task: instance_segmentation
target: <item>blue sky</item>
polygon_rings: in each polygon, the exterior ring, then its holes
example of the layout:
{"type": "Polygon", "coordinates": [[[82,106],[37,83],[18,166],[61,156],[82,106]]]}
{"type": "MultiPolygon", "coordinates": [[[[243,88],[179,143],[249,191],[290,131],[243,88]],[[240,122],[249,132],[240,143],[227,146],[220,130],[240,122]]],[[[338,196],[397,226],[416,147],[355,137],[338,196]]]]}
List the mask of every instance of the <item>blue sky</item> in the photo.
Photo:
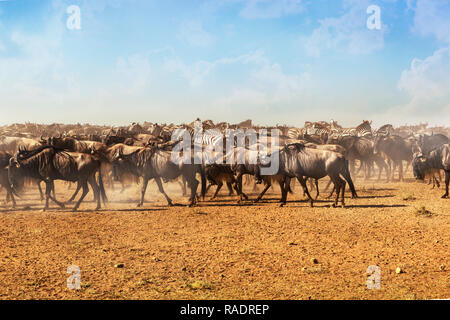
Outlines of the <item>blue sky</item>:
{"type": "Polygon", "coordinates": [[[354,125],[365,119],[373,120],[375,125],[427,122],[431,124],[450,124],[450,0],[345,0],[341,1],[309,0],[212,0],[208,1],[80,0],[0,0],[0,107],[2,124],[26,121],[44,123],[60,122],[71,123],[126,124],[133,121],[170,122],[190,122],[197,117],[219,121],[237,122],[250,118],[260,124],[284,124],[300,126],[307,120],[336,120],[345,125],[354,125]],[[365,26],[369,15],[365,11],[370,4],[381,7],[381,30],[370,30],[365,26]],[[69,30],[66,25],[69,5],[79,5],[81,17],[81,30],[69,30]]]}

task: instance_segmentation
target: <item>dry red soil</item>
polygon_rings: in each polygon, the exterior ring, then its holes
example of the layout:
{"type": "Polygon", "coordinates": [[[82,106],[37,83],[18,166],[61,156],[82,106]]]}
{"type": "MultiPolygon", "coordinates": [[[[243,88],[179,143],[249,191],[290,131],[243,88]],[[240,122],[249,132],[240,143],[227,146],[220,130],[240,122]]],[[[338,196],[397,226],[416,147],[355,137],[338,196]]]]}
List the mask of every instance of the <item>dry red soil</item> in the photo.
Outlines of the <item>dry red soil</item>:
{"type": "MultiPolygon", "coordinates": [[[[84,202],[77,213],[70,212],[70,208],[61,210],[53,204],[49,211],[43,213],[37,190],[29,188],[18,201],[18,207],[14,210],[2,203],[0,207],[0,299],[423,299],[450,298],[450,200],[440,198],[444,191],[413,180],[410,172],[407,182],[380,183],[373,181],[355,180],[360,199],[346,198],[346,208],[330,208],[330,201],[321,196],[313,209],[308,206],[298,184],[286,207],[280,209],[278,185],[269,191],[261,204],[246,202],[240,205],[223,190],[217,200],[203,202],[193,208],[178,206],[169,208],[153,182],[149,187],[145,206],[137,209],[138,187],[133,185],[124,193],[107,190],[110,200],[108,207],[96,212],[94,202],[84,202]],[[81,274],[81,290],[67,289],[67,268],[72,265],[80,266],[81,274]],[[381,286],[379,290],[367,288],[367,268],[373,264],[381,269],[381,286]],[[417,210],[424,206],[429,214],[422,214],[417,210]],[[396,273],[398,266],[403,272],[396,273]]],[[[179,184],[172,183],[164,186],[177,203],[186,204],[188,198],[181,198],[179,184]]],[[[57,197],[66,200],[74,190],[63,183],[56,183],[57,197]]],[[[247,186],[250,197],[254,199],[257,195],[247,186]]]]}

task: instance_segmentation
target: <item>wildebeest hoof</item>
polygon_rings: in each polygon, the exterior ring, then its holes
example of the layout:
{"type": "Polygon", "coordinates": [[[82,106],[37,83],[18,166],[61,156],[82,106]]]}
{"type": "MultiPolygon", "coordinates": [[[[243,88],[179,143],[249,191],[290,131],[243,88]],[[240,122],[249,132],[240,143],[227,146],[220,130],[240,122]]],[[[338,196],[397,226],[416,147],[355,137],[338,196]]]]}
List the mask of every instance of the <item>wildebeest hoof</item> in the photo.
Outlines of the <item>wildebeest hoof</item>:
{"type": "Polygon", "coordinates": [[[449,196],[446,194],[444,194],[441,198],[445,199],[446,198],[449,196]]]}

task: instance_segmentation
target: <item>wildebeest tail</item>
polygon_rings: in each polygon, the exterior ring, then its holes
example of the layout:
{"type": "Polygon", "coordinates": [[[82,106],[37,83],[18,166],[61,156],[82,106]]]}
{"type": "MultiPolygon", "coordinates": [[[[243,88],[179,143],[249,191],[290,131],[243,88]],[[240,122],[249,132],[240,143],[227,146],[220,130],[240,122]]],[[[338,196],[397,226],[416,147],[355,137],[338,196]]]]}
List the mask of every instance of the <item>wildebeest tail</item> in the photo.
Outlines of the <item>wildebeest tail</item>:
{"type": "Polygon", "coordinates": [[[358,196],[355,189],[350,173],[349,168],[349,162],[346,158],[345,161],[345,163],[343,176],[349,185],[351,191],[354,198],[357,198],[358,196]]]}

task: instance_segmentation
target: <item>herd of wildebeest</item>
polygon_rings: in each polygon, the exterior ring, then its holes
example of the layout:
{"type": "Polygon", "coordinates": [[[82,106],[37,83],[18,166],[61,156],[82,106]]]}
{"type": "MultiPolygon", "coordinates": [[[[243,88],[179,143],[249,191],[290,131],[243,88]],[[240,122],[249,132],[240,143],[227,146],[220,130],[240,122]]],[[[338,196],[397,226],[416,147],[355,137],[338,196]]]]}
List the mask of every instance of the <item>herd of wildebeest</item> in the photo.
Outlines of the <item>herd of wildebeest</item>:
{"type": "MultiPolygon", "coordinates": [[[[250,119],[239,124],[217,123],[198,119],[192,123],[179,125],[144,122],[121,127],[59,124],[44,125],[28,123],[0,127],[0,185],[6,192],[6,205],[16,206],[16,199],[30,184],[39,187],[41,200],[45,200],[44,210],[49,209],[49,199],[62,208],[76,198],[81,189],[81,195],[72,210],[77,210],[91,188],[98,208],[109,200],[105,189],[114,188],[114,182],[133,181],[141,185],[139,206],[143,205],[148,182],[153,178],[170,206],[174,204],[164,190],[163,183],[178,181],[183,195],[187,195],[186,186],[190,189],[189,202],[191,206],[204,199],[211,186],[216,186],[214,199],[225,183],[231,196],[235,191],[239,202],[249,199],[243,190],[243,183],[264,184],[264,189],[254,201],[259,201],[275,181],[279,185],[281,192],[281,205],[286,204],[288,193],[292,192],[291,183],[297,178],[312,206],[319,193],[318,180],[328,176],[330,185],[334,187],[329,197],[335,194],[333,206],[337,206],[339,198],[343,207],[346,183],[350,188],[352,197],[358,197],[352,177],[361,173],[367,179],[374,177],[388,181],[403,180],[404,165],[412,167],[415,178],[439,186],[444,172],[445,180],[445,193],[442,197],[448,197],[450,173],[450,127],[430,127],[426,124],[394,127],[388,123],[376,129],[371,127],[371,122],[364,120],[358,127],[344,128],[335,121],[306,122],[302,128],[277,125],[272,127],[255,126],[250,119]],[[195,161],[174,162],[172,154],[180,141],[173,139],[173,132],[183,130],[192,134],[191,144],[209,152],[217,152],[217,143],[225,150],[213,162],[195,161]],[[224,161],[229,152],[241,152],[247,160],[261,143],[260,129],[266,129],[271,142],[273,129],[278,129],[278,143],[268,148],[269,153],[263,157],[256,156],[256,162],[224,161]],[[54,180],[61,180],[76,183],[77,187],[71,198],[63,203],[57,199],[54,180]],[[238,145],[233,137],[233,132],[250,129],[256,133],[256,139],[245,140],[243,145],[238,145]],[[269,175],[262,174],[263,169],[270,166],[274,154],[278,160],[276,171],[269,175]],[[199,140],[195,135],[195,125],[201,125],[203,134],[199,140]],[[315,200],[310,193],[312,188],[316,189],[315,200]],[[41,188],[42,181],[45,185],[44,193],[41,188]],[[201,182],[201,189],[198,194],[198,187],[201,182]]],[[[197,156],[193,153],[187,157],[197,156]]]]}

